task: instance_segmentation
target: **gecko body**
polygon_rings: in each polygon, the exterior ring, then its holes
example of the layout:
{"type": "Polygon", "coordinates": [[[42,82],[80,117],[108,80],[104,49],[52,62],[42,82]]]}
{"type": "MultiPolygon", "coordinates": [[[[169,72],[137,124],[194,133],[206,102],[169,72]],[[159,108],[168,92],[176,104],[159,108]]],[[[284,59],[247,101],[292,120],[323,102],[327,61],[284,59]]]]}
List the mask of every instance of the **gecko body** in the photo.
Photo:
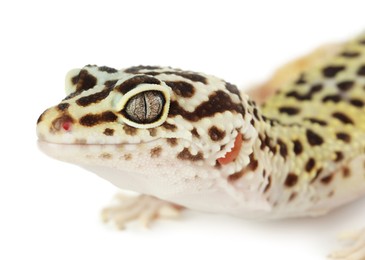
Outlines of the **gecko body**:
{"type": "Polygon", "coordinates": [[[346,43],[331,57],[300,73],[296,79],[282,86],[259,106],[247,95],[239,92],[236,86],[214,76],[167,67],[139,66],[121,70],[90,65],[69,72],[66,78],[66,98],[59,104],[46,110],[38,119],[37,132],[41,149],[53,157],[79,165],[101,176],[121,188],[131,190],[194,209],[213,212],[220,212],[247,217],[277,218],[320,215],[362,196],[365,190],[365,34],[346,43]]]}

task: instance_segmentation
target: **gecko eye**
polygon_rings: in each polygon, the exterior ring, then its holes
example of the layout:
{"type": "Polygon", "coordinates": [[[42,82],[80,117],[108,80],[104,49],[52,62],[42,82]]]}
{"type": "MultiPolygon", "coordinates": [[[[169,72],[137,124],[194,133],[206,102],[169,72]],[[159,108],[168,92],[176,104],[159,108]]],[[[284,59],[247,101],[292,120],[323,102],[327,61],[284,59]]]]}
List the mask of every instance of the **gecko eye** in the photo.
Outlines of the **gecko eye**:
{"type": "Polygon", "coordinates": [[[122,95],[117,94],[113,101],[113,105],[115,110],[119,115],[122,122],[130,126],[137,128],[149,128],[158,127],[166,121],[168,115],[170,104],[170,93],[171,89],[163,82],[159,84],[140,84],[122,95]]]}
{"type": "Polygon", "coordinates": [[[165,100],[162,94],[158,91],[146,91],[138,94],[130,98],[122,112],[127,118],[136,123],[141,124],[147,124],[155,122],[160,118],[162,113],[163,107],[165,103],[165,100]]]}

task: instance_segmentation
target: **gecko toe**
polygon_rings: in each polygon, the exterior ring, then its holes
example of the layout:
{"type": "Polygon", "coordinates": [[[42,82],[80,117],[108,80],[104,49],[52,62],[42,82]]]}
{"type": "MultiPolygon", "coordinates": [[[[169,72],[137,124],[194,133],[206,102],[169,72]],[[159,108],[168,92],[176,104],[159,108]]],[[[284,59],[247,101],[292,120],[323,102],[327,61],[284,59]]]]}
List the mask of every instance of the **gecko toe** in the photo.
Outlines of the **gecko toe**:
{"type": "Polygon", "coordinates": [[[144,227],[147,227],[156,220],[160,218],[173,218],[177,217],[182,209],[182,207],[159,199],[151,196],[145,195],[133,196],[117,195],[116,198],[115,204],[110,206],[103,209],[101,216],[103,221],[107,223],[111,223],[115,225],[118,229],[124,229],[128,223],[138,220],[144,227]]]}
{"type": "Polygon", "coordinates": [[[336,251],[332,253],[329,257],[329,259],[353,260],[365,260],[365,229],[355,232],[348,232],[340,235],[340,240],[344,241],[349,242],[349,245],[341,250],[336,251]]]}

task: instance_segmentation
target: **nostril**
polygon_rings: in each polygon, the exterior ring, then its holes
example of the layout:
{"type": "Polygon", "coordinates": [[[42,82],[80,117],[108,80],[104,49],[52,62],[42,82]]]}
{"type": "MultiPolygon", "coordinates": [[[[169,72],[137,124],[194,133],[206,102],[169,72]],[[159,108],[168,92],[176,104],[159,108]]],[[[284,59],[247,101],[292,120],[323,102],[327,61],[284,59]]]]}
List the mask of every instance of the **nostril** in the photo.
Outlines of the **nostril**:
{"type": "Polygon", "coordinates": [[[62,128],[66,131],[67,131],[71,130],[72,122],[68,121],[66,121],[62,123],[62,128]]]}
{"type": "Polygon", "coordinates": [[[72,129],[72,125],[74,120],[68,115],[64,115],[60,117],[59,117],[52,122],[52,127],[55,131],[59,131],[62,129],[66,131],[70,131],[72,129]]]}

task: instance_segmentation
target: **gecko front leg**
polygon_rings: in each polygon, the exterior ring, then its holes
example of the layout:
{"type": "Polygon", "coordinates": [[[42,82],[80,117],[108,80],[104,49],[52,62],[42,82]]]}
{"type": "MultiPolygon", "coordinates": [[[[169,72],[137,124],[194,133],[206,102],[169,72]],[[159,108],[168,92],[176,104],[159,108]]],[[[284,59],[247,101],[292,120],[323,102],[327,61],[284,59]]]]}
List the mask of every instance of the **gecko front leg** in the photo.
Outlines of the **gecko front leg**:
{"type": "Polygon", "coordinates": [[[129,196],[122,194],[117,194],[113,205],[107,207],[102,210],[102,220],[107,223],[110,222],[117,226],[120,229],[124,229],[127,224],[132,221],[137,220],[145,227],[147,227],[158,218],[173,218],[178,217],[183,207],[177,205],[157,198],[152,196],[147,195],[129,196]]]}

